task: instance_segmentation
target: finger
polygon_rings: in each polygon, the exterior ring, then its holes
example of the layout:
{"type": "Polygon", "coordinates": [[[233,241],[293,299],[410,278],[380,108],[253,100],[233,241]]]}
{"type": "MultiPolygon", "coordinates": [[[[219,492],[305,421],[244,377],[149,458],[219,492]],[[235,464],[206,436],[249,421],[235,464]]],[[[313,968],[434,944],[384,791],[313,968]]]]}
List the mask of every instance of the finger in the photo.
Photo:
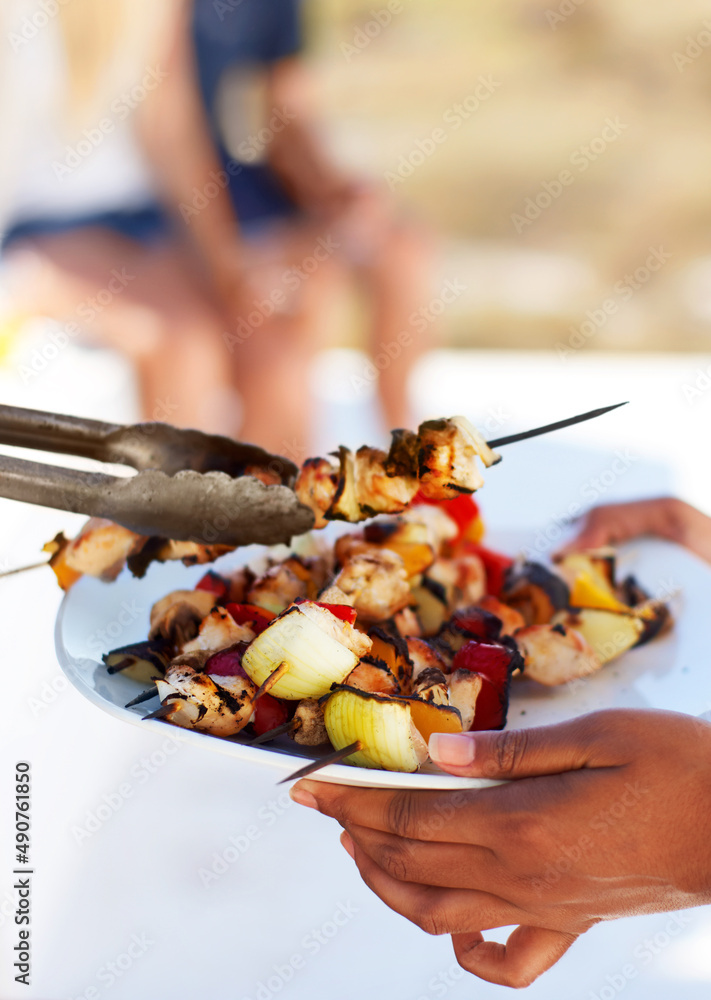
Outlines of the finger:
{"type": "Polygon", "coordinates": [[[402,790],[357,788],[313,780],[301,780],[291,787],[290,795],[298,803],[312,807],[335,819],[344,827],[357,825],[415,840],[436,841],[443,838],[460,844],[476,841],[479,836],[484,836],[486,844],[493,838],[482,817],[477,815],[478,808],[470,790],[440,792],[419,790],[414,792],[402,790]],[[462,815],[462,822],[455,824],[451,822],[455,815],[462,815]]]}
{"type": "MultiPolygon", "coordinates": [[[[455,775],[508,780],[564,773],[592,767],[616,766],[629,762],[622,745],[615,738],[625,718],[634,713],[612,711],[596,713],[552,726],[527,729],[449,734],[437,733],[432,735],[429,742],[430,757],[439,767],[455,775]]],[[[488,789],[484,790],[495,794],[497,789],[488,789]]]]}
{"type": "Polygon", "coordinates": [[[526,988],[542,974],[558,962],[575,941],[579,935],[527,925],[523,925],[516,928],[509,937],[505,945],[484,941],[480,934],[457,934],[452,937],[456,957],[461,967],[482,979],[495,984],[516,988],[526,988]]]}
{"type": "MultiPolygon", "coordinates": [[[[363,852],[385,873],[396,880],[445,888],[460,888],[484,891],[505,898],[503,887],[510,883],[510,875],[489,848],[476,845],[447,842],[432,843],[400,837],[358,825],[348,825],[347,833],[363,852]]],[[[343,835],[341,841],[346,846],[343,835]]]]}
{"type": "Polygon", "coordinates": [[[611,522],[604,523],[597,519],[588,521],[573,539],[555,551],[553,555],[554,560],[558,560],[570,554],[587,550],[600,548],[608,545],[619,532],[611,522]]]}
{"type": "Polygon", "coordinates": [[[402,882],[390,876],[377,866],[355,841],[351,841],[353,848],[353,856],[362,878],[372,891],[390,908],[432,935],[463,933],[485,930],[535,920],[533,915],[491,894],[474,890],[441,888],[419,884],[402,882]]]}

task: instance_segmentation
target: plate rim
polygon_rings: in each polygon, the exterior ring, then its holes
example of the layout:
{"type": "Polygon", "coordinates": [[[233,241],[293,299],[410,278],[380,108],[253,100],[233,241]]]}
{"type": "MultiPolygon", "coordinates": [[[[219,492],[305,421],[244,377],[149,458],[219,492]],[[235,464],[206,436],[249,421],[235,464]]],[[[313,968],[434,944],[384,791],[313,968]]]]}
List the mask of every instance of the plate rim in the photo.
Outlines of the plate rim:
{"type": "MultiPolygon", "coordinates": [[[[330,764],[309,776],[309,780],[343,785],[400,790],[450,790],[493,787],[501,782],[488,779],[459,777],[442,772],[438,774],[418,772],[413,773],[364,768],[340,764],[330,764]]],[[[285,773],[277,780],[277,784],[290,774],[308,764],[311,758],[270,751],[268,747],[252,747],[247,744],[227,741],[207,734],[177,726],[170,726],[171,736],[181,742],[258,766],[265,766],[285,773]]],[[[55,651],[61,669],[74,688],[93,705],[120,721],[157,732],[165,732],[166,724],[158,720],[145,720],[135,713],[104,698],[84,681],[76,666],[78,662],[89,663],[95,667],[102,667],[98,661],[89,659],[79,661],[72,657],[64,644],[62,630],[71,590],[64,594],[55,619],[54,632],[55,651]]]]}

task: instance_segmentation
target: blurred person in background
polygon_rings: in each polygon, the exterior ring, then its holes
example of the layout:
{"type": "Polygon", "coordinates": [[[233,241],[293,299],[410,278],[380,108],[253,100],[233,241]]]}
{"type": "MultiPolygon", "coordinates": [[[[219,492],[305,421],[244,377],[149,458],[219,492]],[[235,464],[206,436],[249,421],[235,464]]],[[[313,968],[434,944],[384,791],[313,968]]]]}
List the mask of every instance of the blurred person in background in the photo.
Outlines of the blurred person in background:
{"type": "Polygon", "coordinates": [[[5,8],[7,38],[14,53],[7,61],[3,115],[9,124],[17,177],[0,179],[5,198],[4,260],[16,309],[76,323],[90,337],[123,351],[136,367],[144,416],[239,436],[277,450],[306,451],[309,431],[309,366],[315,352],[332,339],[335,306],[347,280],[355,276],[369,296],[372,353],[389,359],[377,368],[383,415],[389,426],[408,425],[407,376],[432,334],[413,335],[409,317],[428,297],[432,259],[430,239],[415,223],[399,218],[379,186],[347,175],[331,162],[315,131],[306,75],[301,60],[300,0],[157,0],[149,5],[136,0],[72,0],[37,28],[20,1],[5,8]]]}

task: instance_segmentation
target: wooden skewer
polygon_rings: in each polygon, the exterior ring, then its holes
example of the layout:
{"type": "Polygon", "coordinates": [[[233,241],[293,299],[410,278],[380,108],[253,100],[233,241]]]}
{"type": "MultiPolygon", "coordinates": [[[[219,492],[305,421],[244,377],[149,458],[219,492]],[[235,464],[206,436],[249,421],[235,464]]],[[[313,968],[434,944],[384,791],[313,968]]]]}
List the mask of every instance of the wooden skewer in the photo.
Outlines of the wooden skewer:
{"type": "Polygon", "coordinates": [[[131,657],[125,657],[120,663],[112,666],[107,666],[107,674],[112,675],[118,673],[131,666],[134,661],[133,661],[131,657]]]}
{"type": "Polygon", "coordinates": [[[174,710],[174,706],[170,702],[166,702],[153,712],[143,717],[143,721],[154,719],[160,719],[168,717],[174,710]]]}
{"type": "Polygon", "coordinates": [[[313,762],[280,780],[277,784],[279,784],[305,777],[331,764],[337,763],[346,757],[362,749],[362,743],[356,740],[354,743],[323,758],[313,762]]]}
{"type": "Polygon", "coordinates": [[[262,683],[257,690],[252,701],[256,702],[262,695],[267,693],[289,668],[288,662],[282,662],[262,683]]]}
{"type": "Polygon", "coordinates": [[[48,560],[44,560],[44,561],[31,564],[26,566],[18,567],[0,572],[0,578],[8,577],[31,570],[50,565],[48,560]]]}
{"type": "Polygon", "coordinates": [[[281,735],[297,731],[301,726],[301,719],[293,719],[272,729],[264,733],[257,737],[248,744],[250,746],[256,746],[270,741],[281,735]]]}
{"type": "Polygon", "coordinates": [[[600,416],[624,405],[628,405],[627,401],[594,410],[582,414],[527,431],[500,438],[487,442],[489,448],[495,448],[527,439],[571,426],[600,416]]]}
{"type": "Polygon", "coordinates": [[[158,695],[158,691],[156,687],[145,690],[123,706],[126,708],[130,708],[150,700],[158,695]]]}

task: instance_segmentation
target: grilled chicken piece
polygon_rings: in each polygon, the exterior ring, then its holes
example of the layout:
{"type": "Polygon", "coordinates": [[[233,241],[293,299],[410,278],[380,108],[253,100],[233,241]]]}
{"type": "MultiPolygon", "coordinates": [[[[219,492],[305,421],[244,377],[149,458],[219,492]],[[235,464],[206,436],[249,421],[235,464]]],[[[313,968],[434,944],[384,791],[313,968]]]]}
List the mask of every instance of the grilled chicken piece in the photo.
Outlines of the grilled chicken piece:
{"type": "Polygon", "coordinates": [[[395,695],[400,693],[400,686],[395,676],[388,667],[385,662],[374,656],[364,656],[354,670],[348,674],[343,683],[349,686],[368,692],[389,695],[395,695]]]}
{"type": "Polygon", "coordinates": [[[443,586],[446,594],[449,613],[478,604],[486,593],[486,572],[482,560],[475,554],[471,553],[452,558],[438,558],[427,572],[427,576],[443,586]]]}
{"type": "Polygon", "coordinates": [[[215,607],[201,623],[196,637],[182,646],[182,653],[185,654],[201,650],[215,652],[232,646],[239,642],[249,642],[255,637],[255,633],[247,625],[238,625],[229,613],[223,608],[215,607]]]}
{"type": "Polygon", "coordinates": [[[113,581],[119,575],[129,556],[139,551],[147,541],[146,537],[137,534],[124,527],[106,519],[91,518],[84,526],[76,538],[68,542],[62,553],[63,560],[67,567],[77,573],[97,577],[106,582],[113,581]]]}
{"type": "Polygon", "coordinates": [[[459,710],[462,720],[462,725],[464,733],[470,731],[475,717],[476,703],[483,684],[482,676],[469,670],[460,669],[452,672],[447,678],[448,682],[450,704],[459,710]]]}
{"type": "Polygon", "coordinates": [[[495,615],[502,623],[501,635],[512,635],[519,630],[525,628],[525,622],[523,616],[517,611],[491,595],[486,595],[476,602],[478,606],[495,615]]]}
{"type": "Polygon", "coordinates": [[[344,534],[337,538],[334,544],[334,554],[337,565],[342,566],[352,557],[363,554],[377,554],[381,547],[375,543],[366,541],[362,532],[344,534]]]}
{"type": "Polygon", "coordinates": [[[355,458],[355,479],[357,500],[364,516],[373,516],[379,513],[399,513],[406,508],[418,490],[418,480],[416,476],[389,476],[384,468],[388,457],[384,451],[363,445],[357,452],[355,458]]]}
{"type": "Polygon", "coordinates": [[[241,676],[217,677],[199,673],[187,666],[171,666],[163,679],[156,681],[159,696],[163,705],[169,705],[171,710],[167,720],[184,728],[192,728],[215,735],[224,737],[236,734],[251,720],[254,708],[254,699],[257,689],[249,679],[241,676]]]}
{"type": "Polygon", "coordinates": [[[292,559],[271,567],[253,583],[247,593],[246,603],[254,604],[279,614],[298,598],[310,598],[317,592],[311,583],[308,570],[302,565],[296,565],[292,559]],[[313,588],[313,594],[308,593],[313,588]]]}
{"type": "Polygon", "coordinates": [[[365,622],[376,622],[385,620],[407,605],[410,595],[410,590],[403,560],[396,554],[385,549],[374,552],[355,555],[347,561],[333,583],[347,595],[351,597],[359,618],[365,622]]]}
{"type": "Polygon", "coordinates": [[[301,745],[310,746],[317,746],[329,743],[329,738],[325,726],[323,709],[317,699],[309,698],[299,701],[294,715],[294,719],[296,727],[293,733],[293,740],[301,745]]]}
{"type": "Polygon", "coordinates": [[[405,607],[393,616],[393,622],[400,636],[405,637],[417,637],[421,636],[421,627],[415,611],[410,607],[405,607]]]}
{"type": "Polygon", "coordinates": [[[346,595],[338,586],[331,585],[321,592],[318,596],[318,602],[330,604],[353,606],[353,599],[350,595],[346,595]]]}
{"type": "Polygon", "coordinates": [[[329,509],[335,497],[338,481],[338,468],[325,458],[312,458],[305,461],[298,476],[294,489],[300,502],[311,509],[315,517],[314,529],[324,528],[328,522],[323,515],[329,509]]]}
{"type": "Polygon", "coordinates": [[[456,523],[441,507],[428,504],[418,504],[409,508],[399,516],[406,521],[426,525],[428,532],[428,540],[438,555],[446,543],[454,540],[459,535],[459,529],[456,523]]]}
{"type": "Polygon", "coordinates": [[[213,562],[221,556],[232,551],[233,547],[222,545],[210,545],[187,541],[172,540],[153,536],[145,540],[144,544],[135,552],[129,555],[127,562],[128,568],[133,575],[139,578],[143,577],[151,563],[180,560],[187,566],[207,564],[213,562]]]}
{"type": "Polygon", "coordinates": [[[419,697],[435,703],[448,705],[450,701],[445,672],[447,667],[443,658],[428,642],[420,638],[408,637],[406,641],[409,658],[412,663],[411,691],[419,697]]]}
{"type": "Polygon", "coordinates": [[[426,421],[418,428],[419,442],[419,467],[420,491],[426,498],[436,500],[451,499],[463,493],[471,493],[483,486],[484,481],[475,461],[478,456],[488,468],[500,459],[488,446],[479,433],[465,417],[454,418],[426,421]]]}
{"type": "Polygon", "coordinates": [[[436,667],[427,667],[418,674],[413,687],[413,693],[420,699],[440,705],[449,705],[450,701],[447,680],[442,670],[436,667]]]}
{"type": "Polygon", "coordinates": [[[547,686],[560,685],[579,678],[587,677],[599,670],[602,664],[590,645],[579,632],[572,628],[565,628],[561,625],[531,625],[516,632],[515,639],[525,660],[525,676],[547,686]]]}
{"type": "Polygon", "coordinates": [[[175,657],[170,663],[170,667],[189,667],[198,673],[203,672],[205,665],[213,654],[213,651],[200,649],[192,651],[188,653],[182,653],[175,657]]]}

